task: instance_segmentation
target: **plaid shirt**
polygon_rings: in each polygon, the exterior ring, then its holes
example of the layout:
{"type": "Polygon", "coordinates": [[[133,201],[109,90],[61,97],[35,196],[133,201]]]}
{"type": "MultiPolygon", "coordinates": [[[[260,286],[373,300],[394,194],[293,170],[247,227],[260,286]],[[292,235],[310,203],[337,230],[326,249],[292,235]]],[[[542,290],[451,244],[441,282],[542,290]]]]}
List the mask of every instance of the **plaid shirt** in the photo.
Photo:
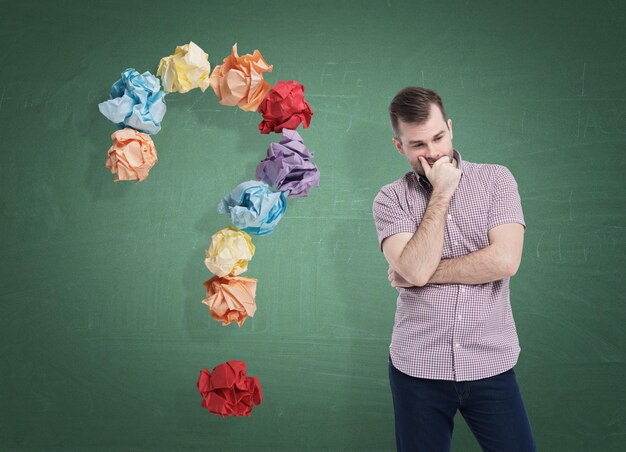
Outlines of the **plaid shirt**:
{"type": "MultiPolygon", "coordinates": [[[[486,378],[508,370],[516,364],[520,350],[509,298],[509,278],[492,282],[473,285],[451,284],[428,284],[422,287],[398,288],[399,293],[390,349],[391,362],[400,371],[411,376],[430,379],[465,381],[486,378]]],[[[487,232],[495,226],[507,223],[519,223],[525,226],[517,185],[510,171],[504,166],[492,164],[478,164],[464,161],[455,149],[454,156],[462,173],[460,182],[451,200],[447,215],[442,259],[450,259],[477,251],[489,245],[487,232]]],[[[427,179],[409,171],[403,178],[381,188],[373,203],[373,213],[380,245],[386,237],[402,232],[415,233],[426,210],[432,189],[427,179]]]]}

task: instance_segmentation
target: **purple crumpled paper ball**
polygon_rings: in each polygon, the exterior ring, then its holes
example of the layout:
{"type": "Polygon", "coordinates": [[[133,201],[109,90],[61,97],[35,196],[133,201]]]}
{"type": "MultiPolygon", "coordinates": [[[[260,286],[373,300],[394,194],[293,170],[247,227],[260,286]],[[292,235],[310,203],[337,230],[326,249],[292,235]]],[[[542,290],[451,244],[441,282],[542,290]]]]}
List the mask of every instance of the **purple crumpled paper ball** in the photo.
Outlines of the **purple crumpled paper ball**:
{"type": "Polygon", "coordinates": [[[288,191],[288,198],[307,197],[311,189],[319,186],[320,175],[317,166],[309,160],[315,155],[306,148],[301,137],[297,131],[290,129],[283,129],[283,136],[279,143],[272,142],[268,148],[266,158],[260,162],[256,169],[256,178],[283,191],[288,191]]]}

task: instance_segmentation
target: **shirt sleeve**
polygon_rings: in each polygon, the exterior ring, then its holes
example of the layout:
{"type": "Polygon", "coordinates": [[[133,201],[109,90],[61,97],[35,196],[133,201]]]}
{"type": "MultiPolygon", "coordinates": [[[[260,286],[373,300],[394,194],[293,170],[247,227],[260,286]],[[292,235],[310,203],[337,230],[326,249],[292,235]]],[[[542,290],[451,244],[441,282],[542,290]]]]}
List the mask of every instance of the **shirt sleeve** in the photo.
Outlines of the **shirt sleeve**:
{"type": "Polygon", "coordinates": [[[411,217],[410,213],[402,208],[397,195],[390,187],[383,187],[375,198],[373,204],[373,214],[377,232],[379,244],[382,251],[382,244],[384,239],[392,235],[403,232],[414,233],[417,229],[417,224],[415,219],[411,217]]]}
{"type": "Polygon", "coordinates": [[[517,223],[521,224],[526,228],[517,184],[511,172],[505,166],[499,166],[500,170],[497,174],[495,180],[492,197],[493,201],[489,212],[488,221],[488,230],[496,226],[508,223],[517,223]]]}

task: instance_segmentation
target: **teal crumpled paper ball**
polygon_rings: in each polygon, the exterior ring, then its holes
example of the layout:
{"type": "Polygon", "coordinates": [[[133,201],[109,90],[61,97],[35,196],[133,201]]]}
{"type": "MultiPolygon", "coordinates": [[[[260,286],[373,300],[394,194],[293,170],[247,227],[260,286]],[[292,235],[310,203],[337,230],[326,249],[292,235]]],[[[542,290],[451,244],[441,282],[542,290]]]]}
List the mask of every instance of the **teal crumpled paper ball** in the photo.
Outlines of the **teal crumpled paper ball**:
{"type": "Polygon", "coordinates": [[[281,191],[273,192],[267,184],[259,181],[247,181],[240,184],[227,195],[218,206],[218,213],[230,213],[232,224],[236,227],[254,235],[265,235],[272,232],[284,214],[287,203],[286,193],[281,191]]]}
{"type": "Polygon", "coordinates": [[[99,109],[102,114],[121,128],[130,127],[141,132],[153,135],[159,132],[161,128],[160,124],[166,111],[166,107],[164,98],[165,94],[161,89],[160,80],[148,71],[141,74],[133,68],[128,68],[121,74],[121,78],[112,87],[110,95],[111,99],[99,104],[99,109]]]}

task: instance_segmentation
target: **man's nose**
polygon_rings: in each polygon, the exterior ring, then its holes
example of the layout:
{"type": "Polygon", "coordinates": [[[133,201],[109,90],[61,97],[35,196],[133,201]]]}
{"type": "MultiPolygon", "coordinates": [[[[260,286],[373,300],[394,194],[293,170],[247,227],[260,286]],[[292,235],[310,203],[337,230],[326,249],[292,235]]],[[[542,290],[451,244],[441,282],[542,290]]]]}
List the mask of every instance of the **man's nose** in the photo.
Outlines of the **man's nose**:
{"type": "Polygon", "coordinates": [[[428,146],[427,144],[427,150],[426,157],[431,163],[431,164],[435,162],[439,157],[439,153],[438,151],[433,144],[429,144],[428,146]]]}

